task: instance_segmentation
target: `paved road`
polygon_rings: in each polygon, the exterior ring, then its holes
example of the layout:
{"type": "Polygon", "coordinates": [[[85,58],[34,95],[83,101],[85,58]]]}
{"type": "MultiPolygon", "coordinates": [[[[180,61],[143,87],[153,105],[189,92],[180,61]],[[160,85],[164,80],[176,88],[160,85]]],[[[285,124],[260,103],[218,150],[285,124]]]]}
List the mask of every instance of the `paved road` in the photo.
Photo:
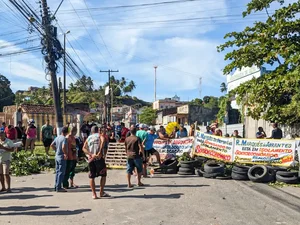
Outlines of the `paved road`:
{"type": "Polygon", "coordinates": [[[231,180],[207,179],[194,176],[183,177],[178,175],[157,175],[153,178],[144,179],[145,187],[132,190],[126,188],[124,171],[120,170],[108,171],[107,191],[115,198],[107,199],[92,200],[90,191],[87,185],[88,179],[85,173],[77,174],[76,179],[81,188],[64,193],[56,193],[50,190],[53,185],[54,174],[50,173],[18,178],[13,178],[12,183],[15,191],[10,194],[0,194],[0,224],[27,225],[52,225],[56,224],[101,225],[126,224],[131,225],[169,225],[173,224],[232,225],[238,224],[249,225],[281,225],[295,225],[300,224],[300,200],[296,195],[300,196],[299,189],[291,188],[287,191],[293,194],[287,194],[284,190],[280,190],[261,184],[254,184],[250,182],[238,182],[231,180]]]}

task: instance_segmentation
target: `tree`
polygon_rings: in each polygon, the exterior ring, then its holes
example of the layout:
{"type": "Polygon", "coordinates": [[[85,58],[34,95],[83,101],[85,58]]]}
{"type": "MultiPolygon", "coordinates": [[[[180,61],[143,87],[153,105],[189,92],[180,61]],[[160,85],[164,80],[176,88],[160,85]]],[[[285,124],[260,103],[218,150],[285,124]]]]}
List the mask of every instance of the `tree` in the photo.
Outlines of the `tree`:
{"type": "Polygon", "coordinates": [[[140,122],[146,124],[151,125],[155,124],[156,115],[156,111],[151,107],[148,107],[144,109],[143,110],[141,113],[139,119],[140,117],[140,122]]]}
{"type": "Polygon", "coordinates": [[[206,103],[208,103],[210,99],[210,96],[204,96],[203,98],[203,102],[206,103]]]}
{"type": "Polygon", "coordinates": [[[213,96],[209,96],[209,98],[208,103],[207,101],[204,105],[205,108],[213,109],[214,108],[218,108],[218,98],[213,96]]]}
{"type": "Polygon", "coordinates": [[[197,98],[193,99],[191,102],[190,100],[190,105],[194,105],[203,106],[204,103],[203,100],[199,99],[200,98],[197,98]]]}
{"type": "Polygon", "coordinates": [[[257,0],[253,0],[247,5],[247,9],[243,14],[244,18],[254,12],[266,10],[273,4],[279,2],[282,6],[272,14],[269,17],[265,22],[255,22],[252,27],[246,27],[242,32],[232,32],[225,35],[225,39],[230,39],[224,44],[218,47],[219,52],[230,49],[231,51],[225,55],[225,60],[231,60],[223,70],[224,74],[228,74],[235,70],[245,67],[257,66],[259,68],[266,65],[273,66],[274,70],[257,79],[253,79],[242,84],[231,92],[229,97],[236,96],[237,103],[241,105],[243,108],[247,107],[247,114],[255,119],[264,119],[270,121],[288,124],[299,122],[300,111],[298,104],[300,97],[300,73],[299,69],[300,61],[300,38],[299,31],[300,20],[296,16],[300,10],[300,0],[287,6],[283,6],[284,0],[267,0],[263,1],[257,0]]]}
{"type": "Polygon", "coordinates": [[[227,84],[226,86],[225,82],[222,82],[220,86],[221,89],[220,89],[222,93],[225,92],[227,92],[227,84]]]}
{"type": "Polygon", "coordinates": [[[5,76],[0,74],[0,106],[0,110],[2,111],[4,106],[12,105],[14,101],[15,96],[10,87],[11,83],[10,82],[5,76]]]}

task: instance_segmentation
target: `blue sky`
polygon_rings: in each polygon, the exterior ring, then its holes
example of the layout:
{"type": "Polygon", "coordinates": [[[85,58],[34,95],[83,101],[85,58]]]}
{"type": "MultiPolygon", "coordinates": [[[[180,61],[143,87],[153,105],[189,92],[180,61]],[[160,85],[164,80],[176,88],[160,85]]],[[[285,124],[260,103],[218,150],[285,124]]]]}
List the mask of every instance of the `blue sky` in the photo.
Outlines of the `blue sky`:
{"type": "MultiPolygon", "coordinates": [[[[226,33],[232,31],[240,31],[247,25],[252,24],[254,20],[259,20],[267,18],[264,11],[245,19],[241,17],[248,1],[222,0],[202,0],[153,6],[112,8],[112,6],[120,6],[159,2],[163,0],[128,0],[124,1],[114,0],[65,0],[56,17],[57,21],[52,24],[59,26],[58,37],[62,41],[63,37],[62,33],[71,30],[67,37],[67,50],[86,75],[92,77],[98,87],[107,81],[107,74],[98,72],[99,70],[118,69],[119,73],[114,74],[116,78],[125,77],[136,82],[137,89],[131,94],[148,101],[153,101],[154,95],[154,65],[158,65],[157,74],[157,98],[173,97],[176,93],[183,100],[190,100],[199,96],[199,78],[202,77],[202,97],[206,95],[220,96],[220,84],[226,80],[221,71],[226,63],[223,59],[225,53],[218,53],[216,47],[224,42],[223,38],[226,33]],[[187,21],[182,19],[195,19],[187,21]]],[[[35,52],[4,57],[0,57],[0,73],[6,76],[11,82],[11,86],[14,91],[26,89],[30,86],[47,86],[48,82],[45,75],[45,65],[40,52],[35,52]]],[[[13,12],[5,6],[4,2],[14,9],[12,5],[5,0],[0,0],[0,55],[26,48],[39,45],[39,40],[30,41],[20,45],[14,45],[19,42],[33,39],[37,37],[37,32],[27,33],[28,26],[17,11],[13,12]],[[1,45],[6,47],[1,49],[1,45]]],[[[61,0],[50,0],[49,5],[53,12],[61,0]]],[[[27,0],[35,11],[39,8],[35,0],[27,0]]],[[[77,79],[68,73],[72,78],[68,77],[68,84],[77,79]]],[[[62,76],[62,66],[57,75],[62,76]]]]}

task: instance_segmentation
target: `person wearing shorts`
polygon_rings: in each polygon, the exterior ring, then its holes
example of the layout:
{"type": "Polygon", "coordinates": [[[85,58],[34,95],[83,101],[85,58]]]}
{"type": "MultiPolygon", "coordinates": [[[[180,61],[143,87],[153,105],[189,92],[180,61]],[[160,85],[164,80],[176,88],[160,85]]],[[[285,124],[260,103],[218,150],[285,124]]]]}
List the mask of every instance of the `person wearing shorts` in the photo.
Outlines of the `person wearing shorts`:
{"type": "MultiPolygon", "coordinates": [[[[150,127],[150,131],[146,138],[145,145],[145,156],[147,163],[152,155],[155,155],[158,163],[159,163],[159,166],[161,166],[161,162],[159,153],[153,147],[154,140],[158,138],[158,137],[159,136],[154,133],[156,132],[154,127],[150,127]]],[[[144,176],[148,175],[147,174],[147,164],[148,163],[144,164],[144,176]]]]}
{"type": "Polygon", "coordinates": [[[132,175],[135,168],[136,168],[138,175],[137,177],[138,181],[138,186],[142,186],[145,185],[141,182],[141,178],[143,170],[143,164],[144,152],[140,138],[137,137],[136,134],[137,131],[135,127],[132,127],[130,131],[131,135],[125,139],[125,149],[127,156],[127,177],[128,187],[131,188],[134,186],[131,183],[131,175],[132,175]]]}
{"type": "Polygon", "coordinates": [[[45,125],[42,126],[41,131],[41,135],[42,139],[45,149],[46,155],[49,155],[49,150],[51,143],[52,145],[53,137],[53,127],[49,124],[50,122],[51,121],[47,120],[45,125]]]}
{"type": "Polygon", "coordinates": [[[1,192],[5,191],[10,192],[11,192],[11,179],[9,174],[10,170],[11,152],[15,151],[14,150],[14,144],[10,139],[6,138],[6,136],[4,130],[1,129],[0,132],[0,180],[2,187],[0,191],[1,192]],[[5,184],[5,180],[6,182],[6,187],[5,184]]]}
{"type": "Polygon", "coordinates": [[[104,158],[103,157],[103,149],[105,141],[103,137],[99,135],[98,131],[99,131],[98,127],[94,125],[91,129],[91,133],[92,133],[87,139],[84,144],[83,149],[88,158],[89,166],[89,170],[90,186],[92,191],[92,195],[93,199],[98,199],[96,192],[95,183],[95,178],[99,176],[101,176],[100,185],[100,197],[110,197],[110,195],[103,191],[106,183],[107,171],[107,170],[104,158]]]}

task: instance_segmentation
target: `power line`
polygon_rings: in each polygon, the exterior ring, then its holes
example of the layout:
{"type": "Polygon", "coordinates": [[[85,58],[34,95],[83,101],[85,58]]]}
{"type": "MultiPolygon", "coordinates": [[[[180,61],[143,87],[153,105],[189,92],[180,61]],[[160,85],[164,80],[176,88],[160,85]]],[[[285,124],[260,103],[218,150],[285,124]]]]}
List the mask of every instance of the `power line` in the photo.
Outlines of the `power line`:
{"type": "Polygon", "coordinates": [[[105,58],[98,46],[88,31],[88,30],[85,26],[77,12],[74,7],[72,3],[71,4],[71,0],[69,0],[70,3],[72,7],[75,12],[81,23],[85,28],[85,29],[88,34],[90,38],[93,42],[101,55],[104,60],[109,67],[109,63],[105,58]]]}
{"type": "Polygon", "coordinates": [[[103,37],[99,29],[99,28],[96,23],[90,11],[86,2],[86,0],[84,0],[84,3],[86,7],[93,22],[97,30],[104,45],[107,51],[110,56],[111,59],[113,59],[113,58],[109,50],[108,49],[103,37]]]}

